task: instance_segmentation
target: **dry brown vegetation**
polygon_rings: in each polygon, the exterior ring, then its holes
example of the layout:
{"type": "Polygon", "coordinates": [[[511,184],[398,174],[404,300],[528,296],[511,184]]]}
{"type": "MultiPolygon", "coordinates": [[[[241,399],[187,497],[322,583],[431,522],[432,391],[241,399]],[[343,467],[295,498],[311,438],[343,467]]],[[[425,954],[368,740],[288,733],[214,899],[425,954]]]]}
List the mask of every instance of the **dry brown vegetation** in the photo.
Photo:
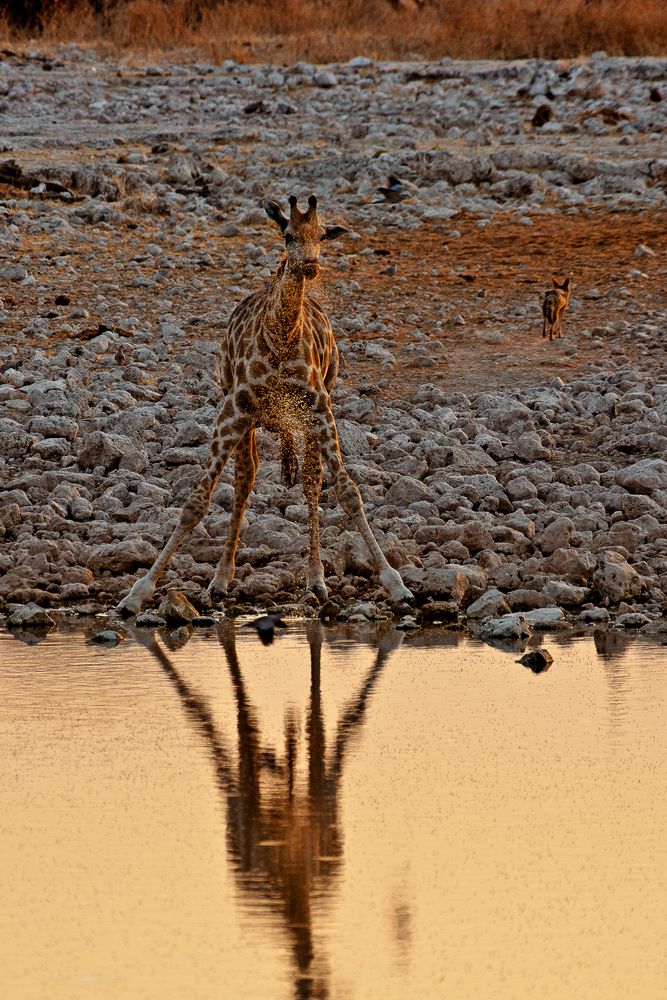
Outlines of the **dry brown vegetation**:
{"type": "Polygon", "coordinates": [[[120,0],[92,5],[84,0],[55,0],[48,6],[36,3],[35,27],[31,29],[13,27],[7,18],[0,20],[0,42],[15,44],[39,37],[44,41],[91,43],[119,52],[147,53],[189,49],[195,57],[218,61],[228,58],[256,61],[290,62],[299,59],[319,62],[344,60],[364,53],[374,58],[572,58],[602,49],[613,55],[658,55],[667,52],[667,4],[662,0],[562,0],[556,5],[547,0],[425,0],[419,5],[412,0],[300,0],[234,0],[194,3],[190,0],[120,0]]]}

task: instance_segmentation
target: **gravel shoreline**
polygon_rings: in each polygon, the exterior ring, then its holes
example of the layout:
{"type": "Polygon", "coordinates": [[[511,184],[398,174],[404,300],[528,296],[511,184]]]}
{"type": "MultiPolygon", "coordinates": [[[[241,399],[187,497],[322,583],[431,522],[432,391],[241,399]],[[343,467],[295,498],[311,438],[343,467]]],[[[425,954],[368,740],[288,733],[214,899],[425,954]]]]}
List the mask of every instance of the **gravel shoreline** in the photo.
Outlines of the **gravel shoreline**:
{"type": "MultiPolygon", "coordinates": [[[[279,248],[257,202],[277,189],[314,190],[352,225],[351,249],[330,252],[326,293],[333,306],[340,287],[359,299],[359,310],[342,318],[340,344],[346,367],[333,399],[346,465],[362,490],[370,523],[384,551],[418,598],[414,619],[458,621],[492,641],[514,640],[567,621],[651,632],[667,631],[667,379],[664,375],[666,308],[653,300],[626,321],[628,338],[644,346],[643,359],[610,358],[606,368],[567,380],[556,375],[516,390],[451,391],[432,342],[418,337],[400,352],[390,340],[390,320],[368,319],[373,304],[350,276],[353,257],[380,225],[397,230],[439,225],[452,240],[457,212],[474,217],[480,233],[502,204],[530,224],[540,213],[663,208],[667,167],[664,150],[667,102],[648,99],[667,76],[667,60],[594,58],[578,62],[374,64],[362,58],[333,67],[167,66],[130,67],[70,46],[47,56],[0,61],[0,100],[9,122],[0,159],[0,296],[6,301],[0,312],[0,603],[9,616],[30,603],[88,614],[113,606],[154,559],[200,473],[219,400],[215,363],[226,315],[276,264],[279,248]],[[349,380],[368,360],[399,373],[402,365],[424,368],[423,382],[392,399],[372,378],[349,380]],[[373,206],[376,187],[390,171],[411,178],[410,211],[373,206]],[[223,290],[207,276],[219,260],[221,239],[225,245],[223,290]],[[531,114],[544,105],[555,109],[545,124],[530,126],[531,114]],[[354,328],[376,322],[375,338],[361,343],[354,328]],[[77,255],[98,272],[82,284],[77,255]]],[[[304,589],[307,513],[301,485],[289,489],[280,482],[276,440],[260,432],[261,466],[244,527],[227,614],[274,607],[296,615],[319,613],[304,589]]],[[[359,622],[391,615],[369,557],[325,482],[321,500],[322,553],[331,600],[322,614],[359,622]]],[[[229,466],[207,517],[165,576],[160,592],[180,590],[205,612],[205,591],[220,553],[233,491],[229,466]]],[[[435,335],[443,351],[456,317],[441,312],[435,335]]],[[[637,273],[656,249],[637,248],[637,273]]],[[[397,284],[395,296],[414,294],[397,284]]]]}

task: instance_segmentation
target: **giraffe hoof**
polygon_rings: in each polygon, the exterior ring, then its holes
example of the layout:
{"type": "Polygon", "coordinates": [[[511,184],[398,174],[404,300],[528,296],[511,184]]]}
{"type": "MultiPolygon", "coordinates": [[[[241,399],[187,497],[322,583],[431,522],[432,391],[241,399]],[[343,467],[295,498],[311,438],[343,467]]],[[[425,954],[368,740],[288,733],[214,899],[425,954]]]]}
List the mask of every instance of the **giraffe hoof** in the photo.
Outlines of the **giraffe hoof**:
{"type": "Polygon", "coordinates": [[[220,604],[227,596],[227,586],[222,583],[216,583],[214,580],[209,586],[207,590],[207,594],[212,604],[220,604]]]}
{"type": "Polygon", "coordinates": [[[398,571],[388,566],[380,573],[380,581],[393,604],[399,604],[406,603],[414,606],[415,599],[412,593],[404,584],[398,571]]]}
{"type": "Polygon", "coordinates": [[[308,592],[313,594],[321,606],[328,600],[328,591],[326,585],[320,582],[309,584],[308,592]]]}
{"type": "Polygon", "coordinates": [[[129,595],[119,603],[117,609],[120,615],[123,619],[127,619],[136,615],[141,611],[141,601],[131,600],[131,595],[129,595]]]}
{"type": "Polygon", "coordinates": [[[401,597],[393,602],[396,610],[407,609],[414,609],[416,606],[416,600],[413,594],[409,590],[407,595],[401,597]]]}

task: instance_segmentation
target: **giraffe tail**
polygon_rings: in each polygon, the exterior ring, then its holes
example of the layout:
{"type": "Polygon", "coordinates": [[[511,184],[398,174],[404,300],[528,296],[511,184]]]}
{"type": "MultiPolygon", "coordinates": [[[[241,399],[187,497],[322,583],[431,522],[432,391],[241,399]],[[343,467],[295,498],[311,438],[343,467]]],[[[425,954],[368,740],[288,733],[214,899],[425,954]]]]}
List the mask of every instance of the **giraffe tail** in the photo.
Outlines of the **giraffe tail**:
{"type": "Polygon", "coordinates": [[[280,439],[280,449],[282,477],[285,484],[290,487],[296,484],[299,472],[299,461],[294,439],[291,435],[283,434],[280,439]]]}

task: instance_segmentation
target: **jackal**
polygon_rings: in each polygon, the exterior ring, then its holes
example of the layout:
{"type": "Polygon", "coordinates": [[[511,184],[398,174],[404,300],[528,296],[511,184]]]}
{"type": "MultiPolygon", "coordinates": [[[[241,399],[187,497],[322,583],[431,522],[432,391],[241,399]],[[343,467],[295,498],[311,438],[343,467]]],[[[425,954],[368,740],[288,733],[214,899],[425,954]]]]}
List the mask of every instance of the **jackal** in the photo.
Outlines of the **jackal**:
{"type": "Polygon", "coordinates": [[[563,282],[554,277],[552,289],[546,292],[542,304],[543,326],[542,334],[545,338],[547,334],[547,324],[549,324],[549,339],[553,340],[555,335],[562,338],[562,315],[570,301],[571,287],[571,278],[567,277],[563,282]]]}

